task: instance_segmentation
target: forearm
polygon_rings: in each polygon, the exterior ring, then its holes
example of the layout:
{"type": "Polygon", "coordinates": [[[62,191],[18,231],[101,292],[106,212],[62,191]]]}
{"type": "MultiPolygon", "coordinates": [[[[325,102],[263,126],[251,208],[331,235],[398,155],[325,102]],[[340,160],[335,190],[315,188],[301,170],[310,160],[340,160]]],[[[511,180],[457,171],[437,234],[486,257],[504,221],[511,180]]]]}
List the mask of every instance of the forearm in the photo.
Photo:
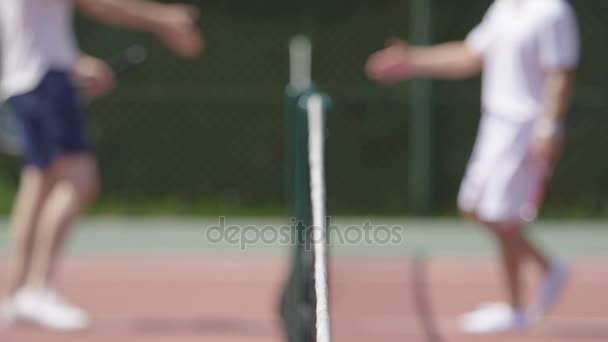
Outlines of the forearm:
{"type": "Polygon", "coordinates": [[[545,100],[544,111],[542,114],[542,119],[560,124],[564,121],[567,114],[573,92],[574,72],[568,71],[560,71],[558,72],[553,72],[549,74],[545,83],[544,96],[545,100]]]}
{"type": "Polygon", "coordinates": [[[412,47],[410,62],[412,72],[415,77],[424,77],[448,79],[466,79],[477,75],[481,72],[483,63],[481,57],[476,54],[462,42],[451,42],[428,47],[412,47]]]}
{"type": "Polygon", "coordinates": [[[76,7],[86,15],[107,23],[149,32],[154,31],[160,26],[160,21],[163,4],[145,0],[75,0],[76,7]]]}
{"type": "Polygon", "coordinates": [[[532,148],[535,154],[543,159],[552,163],[556,162],[561,154],[563,138],[565,131],[564,123],[567,115],[573,88],[573,79],[574,73],[569,71],[557,71],[555,72],[550,72],[545,82],[544,97],[544,107],[543,112],[539,118],[535,123],[534,139],[532,148]]]}

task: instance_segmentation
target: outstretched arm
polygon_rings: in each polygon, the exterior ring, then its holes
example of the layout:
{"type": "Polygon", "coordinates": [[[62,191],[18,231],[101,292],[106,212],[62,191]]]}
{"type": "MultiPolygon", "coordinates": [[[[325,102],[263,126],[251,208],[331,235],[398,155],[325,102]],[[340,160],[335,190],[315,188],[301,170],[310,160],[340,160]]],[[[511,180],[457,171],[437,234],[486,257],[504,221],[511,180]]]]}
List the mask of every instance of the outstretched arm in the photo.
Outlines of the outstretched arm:
{"type": "Polygon", "coordinates": [[[90,16],[108,23],[145,31],[156,31],[162,24],[160,15],[163,10],[164,5],[154,2],[138,0],[74,0],[78,8],[84,13],[90,16]]]}
{"type": "Polygon", "coordinates": [[[414,78],[423,77],[451,79],[463,79],[473,77],[481,72],[483,61],[481,56],[474,51],[463,42],[451,42],[428,47],[410,47],[406,42],[397,40],[391,43],[388,47],[373,54],[367,61],[366,71],[369,78],[378,82],[389,84],[414,78]]]}
{"type": "Polygon", "coordinates": [[[146,0],[74,0],[77,8],[87,15],[98,20],[111,24],[148,32],[158,35],[161,40],[178,54],[184,57],[195,57],[200,54],[202,47],[202,39],[200,33],[195,26],[198,16],[198,10],[192,6],[180,4],[163,4],[146,0]]]}

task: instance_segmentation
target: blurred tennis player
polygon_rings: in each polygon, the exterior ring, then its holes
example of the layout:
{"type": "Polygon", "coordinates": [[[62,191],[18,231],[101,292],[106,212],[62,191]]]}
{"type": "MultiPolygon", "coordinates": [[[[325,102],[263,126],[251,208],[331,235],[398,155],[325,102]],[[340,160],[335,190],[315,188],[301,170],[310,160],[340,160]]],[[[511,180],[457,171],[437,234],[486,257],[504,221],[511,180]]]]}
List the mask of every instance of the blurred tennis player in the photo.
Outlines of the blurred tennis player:
{"type": "Polygon", "coordinates": [[[1,313],[6,323],[23,320],[56,330],[73,330],[87,327],[89,320],[85,312],[63,300],[53,288],[53,280],[65,240],[72,225],[79,215],[94,199],[98,191],[97,167],[85,133],[85,119],[78,92],[90,98],[104,95],[112,89],[114,81],[113,73],[104,62],[81,53],[77,47],[72,26],[72,15],[74,6],[85,14],[105,22],[154,33],[179,55],[185,57],[197,57],[202,47],[201,38],[195,26],[198,11],[186,5],[166,5],[144,0],[1,0],[0,5],[0,51],[1,68],[0,89],[16,112],[22,130],[25,145],[24,160],[20,186],[13,210],[10,224],[15,250],[12,282],[8,299],[2,304],[1,313]]]}
{"type": "Polygon", "coordinates": [[[367,73],[371,79],[384,83],[389,83],[419,77],[462,79],[472,77],[483,71],[482,106],[483,113],[475,147],[458,198],[459,207],[465,217],[488,228],[496,238],[501,252],[509,303],[503,304],[482,305],[475,311],[463,316],[461,322],[463,329],[472,333],[490,333],[522,330],[545,313],[554,303],[568,276],[569,269],[566,263],[550,258],[539,250],[525,235],[524,228],[534,220],[537,214],[547,178],[561,150],[564,121],[573,87],[573,76],[579,60],[579,36],[575,12],[566,0],[495,0],[482,21],[468,36],[465,41],[448,43],[427,47],[413,47],[404,42],[397,42],[371,56],[367,65],[367,73]],[[520,272],[525,258],[529,258],[539,266],[544,278],[538,297],[528,311],[524,308],[520,272]]]}

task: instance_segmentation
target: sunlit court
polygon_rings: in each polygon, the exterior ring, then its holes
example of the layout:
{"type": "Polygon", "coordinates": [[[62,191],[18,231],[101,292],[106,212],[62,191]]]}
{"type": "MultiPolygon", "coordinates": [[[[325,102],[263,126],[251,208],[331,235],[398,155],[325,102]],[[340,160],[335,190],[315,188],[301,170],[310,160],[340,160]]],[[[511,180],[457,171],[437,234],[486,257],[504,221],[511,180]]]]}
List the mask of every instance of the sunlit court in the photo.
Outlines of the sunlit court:
{"type": "MultiPolygon", "coordinates": [[[[50,333],[26,324],[1,332],[2,341],[104,341],[110,339],[118,341],[189,341],[202,340],[225,341],[285,341],[278,311],[278,301],[289,265],[289,245],[253,243],[242,252],[240,245],[230,242],[213,243],[205,239],[205,228],[218,224],[212,219],[146,218],[116,219],[91,218],[84,221],[75,237],[59,284],[75,301],[88,309],[95,320],[90,330],[71,334],[50,333]]],[[[494,256],[487,241],[474,230],[456,220],[415,221],[408,219],[379,219],[379,225],[397,225],[405,227],[402,244],[382,246],[367,245],[364,241],[350,245],[334,245],[330,264],[332,325],[335,340],[364,341],[427,341],[416,304],[415,281],[424,281],[432,304],[434,324],[445,341],[603,341],[608,334],[606,317],[608,302],[602,291],[608,286],[605,242],[607,238],[602,222],[540,223],[538,233],[550,248],[576,262],[576,272],[555,311],[532,331],[522,335],[479,337],[462,334],[457,327],[458,316],[479,301],[497,299],[501,294],[499,274],[492,263],[494,256]],[[429,257],[426,263],[427,275],[422,279],[414,279],[411,252],[424,249],[429,257]]],[[[227,222],[236,225],[274,226],[278,231],[284,223],[281,219],[241,218],[227,222]]],[[[364,219],[341,219],[343,225],[363,224],[364,219]]],[[[7,281],[3,270],[2,282],[7,281]]]]}
{"type": "Polygon", "coordinates": [[[608,341],[608,169],[602,147],[607,141],[606,18],[608,7],[602,0],[506,0],[457,2],[437,0],[267,2],[131,0],[1,0],[0,5],[0,342],[194,341],[375,342],[577,342],[608,341]]]}

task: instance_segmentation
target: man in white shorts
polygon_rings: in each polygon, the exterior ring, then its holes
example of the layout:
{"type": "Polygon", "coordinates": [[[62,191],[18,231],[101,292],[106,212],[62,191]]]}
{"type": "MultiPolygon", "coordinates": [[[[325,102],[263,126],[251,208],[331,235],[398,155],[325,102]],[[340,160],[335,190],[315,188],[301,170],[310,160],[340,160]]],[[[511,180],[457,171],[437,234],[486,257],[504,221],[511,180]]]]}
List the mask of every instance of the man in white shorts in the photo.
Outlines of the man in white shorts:
{"type": "Polygon", "coordinates": [[[98,190],[97,167],[86,134],[86,118],[81,103],[80,95],[92,98],[104,95],[112,89],[114,81],[112,71],[104,62],[81,53],[77,46],[72,25],[73,8],[77,8],[85,14],[108,23],[145,31],[156,34],[178,55],[191,58],[198,57],[202,47],[200,34],[195,26],[198,12],[189,5],[163,4],[145,0],[0,0],[0,91],[15,112],[24,144],[23,165],[20,185],[11,217],[10,228],[14,243],[13,266],[8,297],[0,306],[0,315],[4,323],[25,321],[61,331],[86,328],[89,321],[85,312],[63,300],[53,288],[54,278],[66,237],[74,222],[95,197],[98,190]]]}
{"type": "Polygon", "coordinates": [[[483,71],[482,108],[483,113],[475,147],[462,184],[458,200],[459,208],[465,217],[487,228],[496,238],[500,249],[510,303],[485,305],[462,317],[461,324],[465,331],[473,333],[490,333],[521,330],[544,315],[555,302],[568,276],[568,266],[564,263],[547,257],[524,235],[524,228],[534,220],[542,200],[545,184],[560,153],[564,122],[573,86],[573,76],[579,60],[579,36],[575,12],[566,0],[495,0],[481,22],[468,36],[465,41],[453,42],[427,47],[408,46],[404,41],[396,42],[371,56],[366,67],[370,79],[387,84],[418,77],[461,79],[473,77],[483,71]],[[526,310],[522,298],[520,272],[525,258],[529,258],[539,266],[544,278],[537,301],[526,310]]]}

